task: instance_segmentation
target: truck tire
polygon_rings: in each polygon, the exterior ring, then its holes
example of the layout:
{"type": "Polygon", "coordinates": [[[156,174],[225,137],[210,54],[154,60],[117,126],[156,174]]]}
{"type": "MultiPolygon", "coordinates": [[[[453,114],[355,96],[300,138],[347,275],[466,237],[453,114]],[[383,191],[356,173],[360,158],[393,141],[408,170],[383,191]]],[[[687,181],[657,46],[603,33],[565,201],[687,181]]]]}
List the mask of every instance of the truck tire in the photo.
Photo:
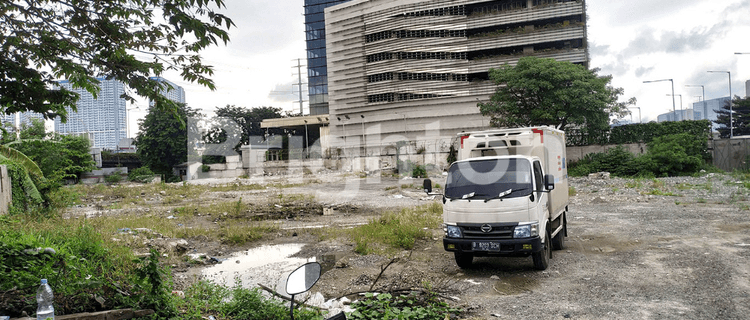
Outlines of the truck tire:
{"type": "Polygon", "coordinates": [[[565,245],[565,238],[567,234],[567,224],[565,216],[565,214],[560,218],[562,219],[563,227],[553,239],[552,237],[552,248],[555,250],[563,250],[565,245]]]}
{"type": "Polygon", "coordinates": [[[532,254],[533,261],[535,269],[540,270],[546,270],[549,265],[549,260],[551,256],[551,245],[550,240],[549,231],[546,232],[544,241],[543,245],[543,249],[539,251],[532,254]]]}
{"type": "Polygon", "coordinates": [[[471,267],[472,265],[473,258],[473,254],[468,253],[464,253],[454,252],[455,261],[459,267],[459,268],[466,269],[471,267]]]}

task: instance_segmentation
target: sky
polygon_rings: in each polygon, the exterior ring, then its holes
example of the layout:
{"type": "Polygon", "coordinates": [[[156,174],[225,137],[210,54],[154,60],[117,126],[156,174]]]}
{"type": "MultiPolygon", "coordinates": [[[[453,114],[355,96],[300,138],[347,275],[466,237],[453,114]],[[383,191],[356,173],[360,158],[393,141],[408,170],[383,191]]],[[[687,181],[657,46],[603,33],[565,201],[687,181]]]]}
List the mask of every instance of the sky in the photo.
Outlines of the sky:
{"type": "MultiPolygon", "coordinates": [[[[731,73],[733,95],[745,97],[745,82],[750,79],[750,18],[750,0],[634,0],[630,1],[586,0],[590,67],[599,69],[598,75],[612,75],[612,86],[624,88],[623,101],[633,96],[638,100],[632,115],[634,122],[638,122],[639,112],[643,122],[656,120],[657,115],[671,111],[673,107],[670,82],[642,83],[646,81],[674,79],[675,109],[689,108],[702,97],[701,87],[686,87],[686,85],[704,85],[706,100],[729,96],[729,77],[731,73]],[[711,73],[707,71],[729,71],[730,73],[711,73]],[[735,55],[743,51],[748,55],[735,55]]],[[[304,66],[306,62],[303,1],[253,0],[226,0],[227,9],[222,11],[235,22],[236,28],[230,29],[231,43],[207,49],[202,54],[205,62],[214,66],[216,91],[183,81],[177,73],[167,73],[164,77],[185,88],[187,103],[192,107],[201,109],[210,114],[215,108],[230,105],[241,107],[272,106],[299,113],[299,98],[297,90],[297,58],[304,66]]],[[[139,102],[129,110],[131,134],[135,133],[137,119],[145,116],[147,103],[139,102]]],[[[306,70],[302,67],[302,81],[306,83],[306,70]]],[[[306,91],[303,87],[303,99],[307,99],[306,91]]]]}

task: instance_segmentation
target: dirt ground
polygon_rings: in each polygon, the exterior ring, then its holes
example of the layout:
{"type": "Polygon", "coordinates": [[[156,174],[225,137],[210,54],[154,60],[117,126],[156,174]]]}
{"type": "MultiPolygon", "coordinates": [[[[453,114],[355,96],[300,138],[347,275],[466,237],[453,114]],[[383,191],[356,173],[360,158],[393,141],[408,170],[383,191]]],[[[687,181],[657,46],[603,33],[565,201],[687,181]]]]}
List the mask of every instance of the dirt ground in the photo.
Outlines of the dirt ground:
{"type": "MultiPolygon", "coordinates": [[[[440,200],[427,197],[420,189],[422,179],[405,180],[325,173],[315,176],[315,183],[303,183],[299,187],[222,193],[210,197],[236,199],[260,205],[279,195],[309,195],[310,211],[293,217],[280,218],[281,231],[275,237],[253,244],[306,243],[298,257],[317,257],[328,268],[314,288],[328,298],[368,290],[379,275],[375,288],[401,289],[431,287],[453,304],[469,311],[462,317],[469,319],[747,319],[750,313],[750,191],[729,175],[709,174],[702,177],[663,178],[642,180],[594,177],[570,179],[572,195],[568,215],[568,236],[565,250],[555,251],[549,267],[546,271],[534,271],[531,258],[475,258],[473,268],[458,269],[451,255],[442,249],[442,230],[433,230],[433,239],[418,242],[415,249],[388,256],[371,255],[363,256],[354,253],[352,244],[343,239],[318,242],[318,235],[300,231],[310,227],[327,226],[337,228],[364,223],[386,211],[426,204],[440,200]]],[[[247,249],[189,239],[182,246],[218,257],[247,249]]],[[[174,270],[177,287],[184,286],[205,266],[176,263],[174,270]]],[[[231,183],[274,183],[304,178],[298,177],[259,177],[231,183]]],[[[443,185],[443,176],[433,176],[432,180],[443,185]]],[[[225,183],[229,181],[203,181],[200,183],[225,183]]]]}

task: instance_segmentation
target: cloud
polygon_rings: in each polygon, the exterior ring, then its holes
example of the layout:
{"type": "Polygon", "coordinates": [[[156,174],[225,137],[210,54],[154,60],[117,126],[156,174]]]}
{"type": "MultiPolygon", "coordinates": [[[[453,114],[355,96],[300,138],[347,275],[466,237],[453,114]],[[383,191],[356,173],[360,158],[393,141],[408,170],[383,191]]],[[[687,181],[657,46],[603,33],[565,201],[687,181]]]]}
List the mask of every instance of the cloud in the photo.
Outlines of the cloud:
{"type": "MultiPolygon", "coordinates": [[[[271,101],[283,103],[299,102],[299,92],[297,83],[291,81],[283,84],[278,84],[269,92],[268,97],[271,101]]],[[[307,88],[305,84],[303,84],[302,89],[303,99],[307,99],[307,88]]]]}
{"type": "Polygon", "coordinates": [[[649,73],[655,69],[654,67],[646,67],[640,66],[642,67],[638,67],[635,71],[635,76],[638,78],[640,78],[645,75],[649,73]]]}

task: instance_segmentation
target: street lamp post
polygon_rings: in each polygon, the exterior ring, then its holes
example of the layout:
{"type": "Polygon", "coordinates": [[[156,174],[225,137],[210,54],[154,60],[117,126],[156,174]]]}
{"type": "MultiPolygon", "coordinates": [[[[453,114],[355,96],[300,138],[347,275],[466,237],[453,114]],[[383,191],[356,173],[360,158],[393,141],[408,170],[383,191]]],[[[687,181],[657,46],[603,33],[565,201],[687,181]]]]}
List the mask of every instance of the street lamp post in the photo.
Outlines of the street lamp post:
{"type": "Polygon", "coordinates": [[[305,148],[307,156],[308,159],[309,157],[309,148],[308,129],[308,121],[306,120],[304,120],[305,125],[305,148]]]}
{"type": "Polygon", "coordinates": [[[649,83],[666,81],[670,81],[672,86],[672,91],[673,109],[673,113],[675,113],[676,112],[674,94],[674,84],[673,79],[660,79],[662,80],[657,80],[643,81],[643,83],[649,83]]]}
{"type": "Polygon", "coordinates": [[[702,88],[702,92],[703,110],[703,118],[707,119],[707,108],[705,100],[705,89],[704,85],[686,85],[686,87],[700,87],[702,88]]]}
{"type": "MultiPolygon", "coordinates": [[[[640,107],[629,107],[627,108],[631,109],[633,108],[638,109],[639,113],[639,123],[642,123],[641,114],[641,112],[640,107]]],[[[631,123],[632,121],[632,113],[631,115],[631,123]]]]}
{"type": "Polygon", "coordinates": [[[732,99],[731,80],[731,72],[729,71],[707,71],[710,73],[727,73],[729,78],[729,99],[730,113],[729,111],[730,117],[730,138],[734,137],[733,136],[733,103],[732,99]]]}
{"type": "Polygon", "coordinates": [[[365,131],[364,120],[365,116],[364,115],[360,115],[361,119],[362,133],[362,143],[364,156],[366,156],[366,142],[365,131]]]}
{"type": "MultiPolygon", "coordinates": [[[[673,95],[675,94],[671,95],[674,96],[672,97],[677,96],[681,97],[680,98],[681,110],[681,117],[680,115],[681,120],[684,120],[684,112],[683,110],[682,95],[680,94],[673,95]]],[[[675,117],[675,121],[676,121],[677,115],[675,110],[673,113],[675,117]]],[[[670,96],[670,94],[667,94],[667,96],[670,96]]]]}

